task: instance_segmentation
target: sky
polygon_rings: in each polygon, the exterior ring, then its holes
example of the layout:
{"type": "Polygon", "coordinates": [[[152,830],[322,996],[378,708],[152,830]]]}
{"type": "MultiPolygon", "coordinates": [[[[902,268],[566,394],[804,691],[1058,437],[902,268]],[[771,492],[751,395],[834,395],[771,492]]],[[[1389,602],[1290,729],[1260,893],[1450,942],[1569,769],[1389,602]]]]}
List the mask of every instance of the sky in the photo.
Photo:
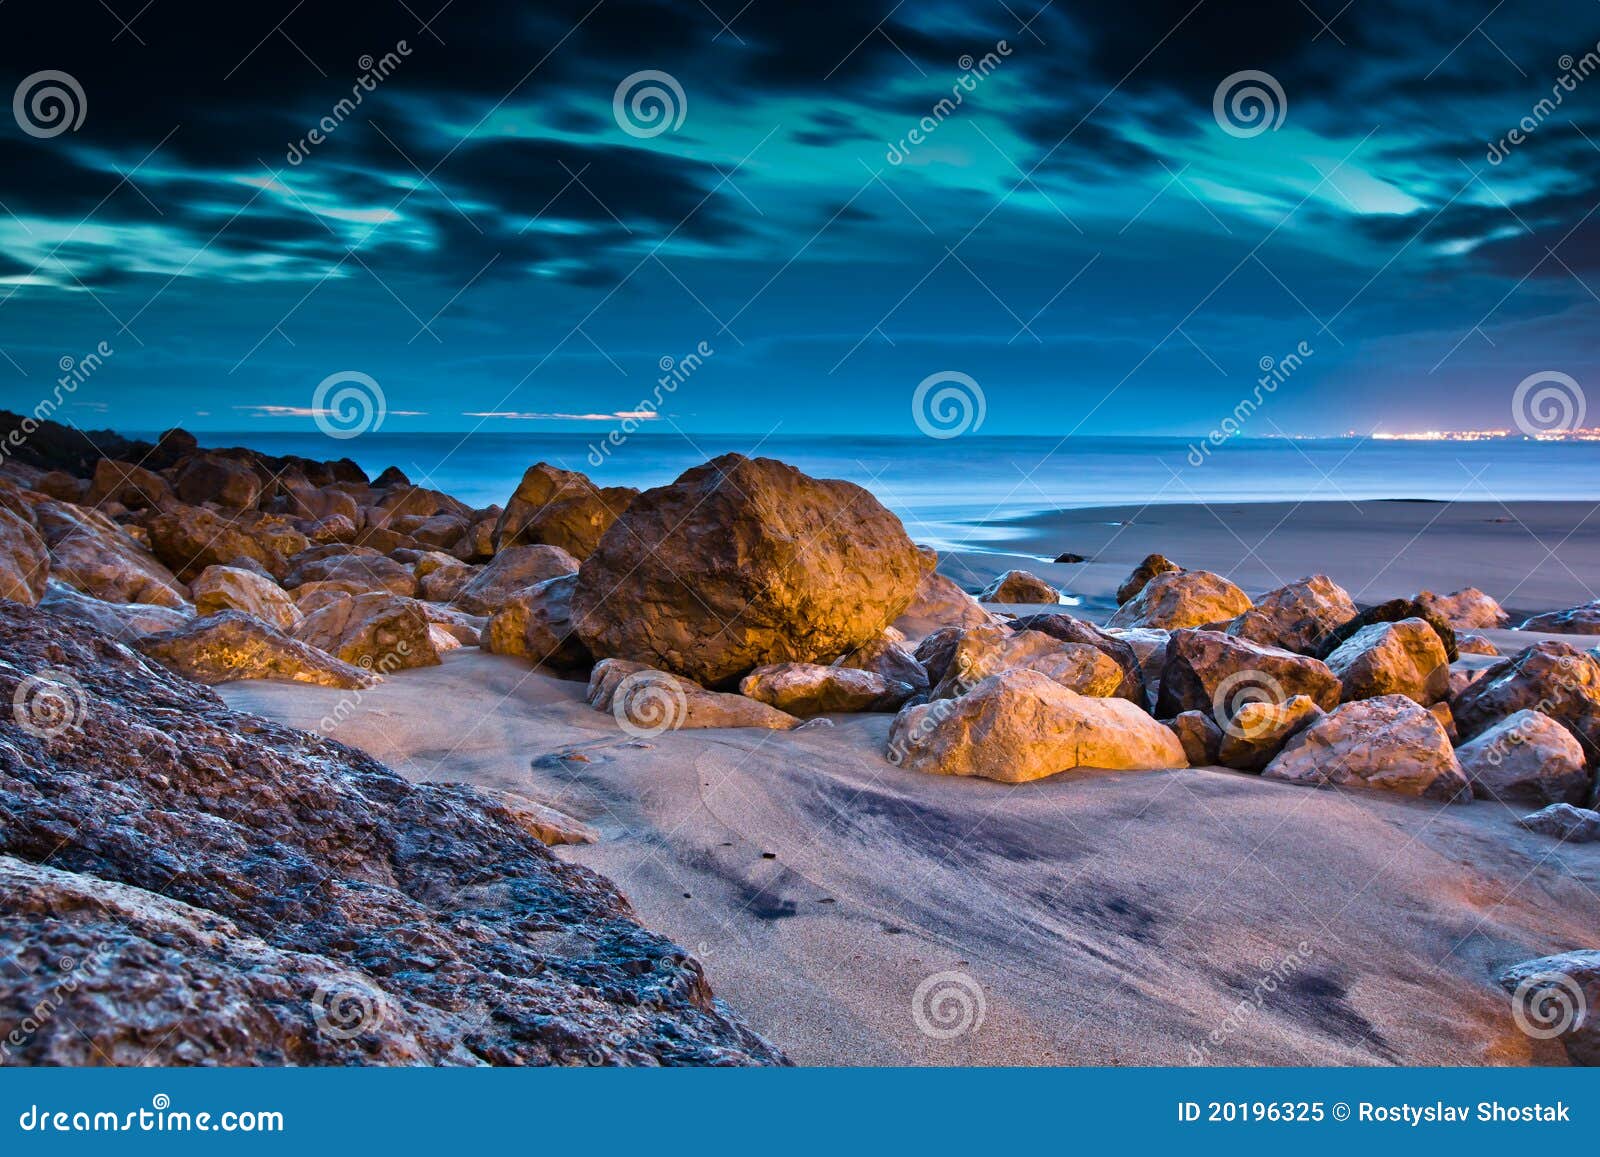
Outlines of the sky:
{"type": "Polygon", "coordinates": [[[384,431],[590,431],[628,414],[661,431],[917,434],[952,381],[961,420],[989,434],[1205,434],[1247,405],[1246,435],[1511,427],[1517,386],[1534,374],[1565,373],[1579,391],[1600,381],[1600,74],[1600,3],[1521,0],[1289,0],[1271,5],[1199,0],[969,0],[581,0],[499,5],[468,0],[276,0],[220,7],[173,0],[12,0],[0,5],[0,91],[14,93],[11,117],[0,113],[0,406],[25,412],[53,394],[63,421],[127,430],[308,430],[350,383],[382,396],[384,431]]]}

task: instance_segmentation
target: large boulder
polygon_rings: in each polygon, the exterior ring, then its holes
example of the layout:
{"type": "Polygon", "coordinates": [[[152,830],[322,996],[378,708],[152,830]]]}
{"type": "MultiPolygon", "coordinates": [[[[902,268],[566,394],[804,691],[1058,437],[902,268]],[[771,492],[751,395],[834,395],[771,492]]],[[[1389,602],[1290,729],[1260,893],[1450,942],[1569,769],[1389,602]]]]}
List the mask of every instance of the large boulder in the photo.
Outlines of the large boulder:
{"type": "Polygon", "coordinates": [[[1502,972],[1498,982],[1512,997],[1512,1018],[1523,1032],[1538,1039],[1559,1039],[1574,1066],[1600,1066],[1600,950],[1581,950],[1525,961],[1502,972]]]}
{"type": "Polygon", "coordinates": [[[196,612],[202,616],[230,609],[244,611],[283,631],[290,631],[304,618],[293,599],[273,581],[247,569],[212,565],[201,573],[190,586],[196,612]]]}
{"type": "Polygon", "coordinates": [[[1367,609],[1349,621],[1323,635],[1319,644],[1311,653],[1324,658],[1361,630],[1374,624],[1398,622],[1405,619],[1418,618],[1427,622],[1438,635],[1450,662],[1455,662],[1459,656],[1454,629],[1441,615],[1415,600],[1395,599],[1367,609]]]}
{"type": "Polygon", "coordinates": [[[276,577],[286,574],[288,557],[309,546],[309,540],[285,522],[232,518],[198,506],[172,503],[145,521],[154,555],[182,581],[194,578],[209,565],[227,565],[237,557],[255,560],[276,577]]]}
{"type": "Polygon", "coordinates": [[[37,606],[68,620],[91,628],[116,640],[125,642],[142,636],[173,630],[184,626],[191,617],[186,611],[158,605],[112,603],[99,600],[57,580],[52,580],[37,606]]]}
{"type": "Polygon", "coordinates": [[[1331,710],[1340,701],[1341,683],[1323,662],[1288,650],[1263,646],[1217,631],[1184,629],[1173,631],[1168,638],[1155,713],[1165,718],[1190,710],[1211,711],[1225,728],[1239,709],[1251,702],[1283,703],[1293,696],[1304,695],[1323,710],[1331,710]]]}
{"type": "Polygon", "coordinates": [[[1064,643],[1051,635],[1036,631],[1014,631],[997,623],[964,630],[953,636],[953,646],[948,656],[938,655],[938,665],[943,673],[930,694],[931,699],[959,697],[984,678],[1015,668],[1030,667],[1035,659],[1058,654],[1066,647],[1080,645],[1064,643]]]}
{"type": "Polygon", "coordinates": [[[1528,618],[1516,629],[1528,631],[1588,635],[1600,634],[1600,600],[1569,609],[1549,612],[1528,618]]]}
{"type": "Polygon", "coordinates": [[[283,585],[292,591],[311,583],[334,582],[347,584],[366,593],[386,592],[412,598],[417,592],[417,581],[410,568],[369,548],[330,545],[305,549],[290,560],[290,567],[283,580],[283,585]]]}
{"type": "Polygon", "coordinates": [[[1325,575],[1316,575],[1272,590],[1255,601],[1253,607],[1229,622],[1226,631],[1254,642],[1307,654],[1315,650],[1322,636],[1347,622],[1359,613],[1347,591],[1325,575]]]}
{"type": "Polygon", "coordinates": [[[411,783],[350,746],[228,709],[214,694],[87,630],[12,604],[0,605],[0,701],[9,706],[32,678],[48,673],[85,708],[68,735],[6,729],[0,772],[0,959],[0,1016],[8,1063],[33,1066],[608,1065],[716,1065],[783,1061],[714,999],[699,964],[682,948],[643,928],[615,887],[588,869],[561,863],[540,842],[543,818],[465,784],[411,783]]]}
{"type": "Polygon", "coordinates": [[[1474,630],[1504,628],[1510,617],[1497,601],[1478,588],[1468,587],[1445,596],[1426,590],[1421,591],[1415,599],[1418,604],[1440,616],[1456,630],[1474,630]]]}
{"type": "Polygon", "coordinates": [[[931,570],[921,576],[910,603],[892,625],[912,640],[920,640],[943,628],[967,628],[995,622],[995,617],[948,577],[931,570]]]}
{"type": "Polygon", "coordinates": [[[1064,613],[1052,612],[1019,617],[1009,624],[1014,631],[1032,630],[1048,634],[1062,642],[1088,645],[1097,649],[1117,664],[1123,672],[1123,677],[1114,695],[1143,703],[1143,690],[1140,655],[1132,643],[1089,622],[1064,613]]]}
{"type": "Polygon", "coordinates": [[[1192,710],[1181,713],[1167,723],[1181,744],[1190,767],[1209,767],[1218,765],[1224,733],[1210,712],[1192,710]]]}
{"type": "Polygon", "coordinates": [[[211,454],[201,454],[189,459],[177,470],[174,487],[178,499],[184,503],[197,506],[207,503],[234,510],[252,509],[259,500],[263,489],[261,476],[247,463],[234,458],[211,454]]]}
{"type": "Polygon", "coordinates": [[[264,679],[300,682],[345,689],[362,689],[375,682],[372,674],[287,635],[242,611],[231,610],[192,620],[177,628],[138,639],[132,644],[147,656],[200,683],[217,684],[246,679],[264,679]]]}
{"type": "Polygon", "coordinates": [[[86,593],[107,602],[146,603],[182,609],[188,605],[188,591],[169,568],[156,559],[123,528],[98,511],[61,502],[47,501],[38,504],[35,511],[40,531],[50,550],[52,575],[86,593]]]}
{"type": "Polygon", "coordinates": [[[1125,604],[1137,596],[1152,579],[1159,575],[1181,571],[1183,569],[1161,554],[1150,554],[1136,566],[1133,572],[1123,582],[1116,593],[1116,598],[1119,605],[1125,604]]]}
{"type": "Polygon", "coordinates": [[[1587,768],[1582,746],[1567,729],[1548,716],[1534,710],[1521,710],[1499,721],[1456,749],[1458,759],[1478,798],[1543,805],[1558,802],[1581,804],[1589,800],[1593,779],[1587,768]]]}
{"type": "Polygon", "coordinates": [[[1454,697],[1452,707],[1460,736],[1466,741],[1476,737],[1501,721],[1523,709],[1534,709],[1564,725],[1583,746],[1587,762],[1592,768],[1600,757],[1600,664],[1593,655],[1558,641],[1543,641],[1493,666],[1454,697]]]}
{"type": "Polygon", "coordinates": [[[492,542],[495,553],[519,545],[544,544],[559,547],[581,560],[592,554],[607,530],[627,509],[639,492],[629,487],[599,487],[584,475],[541,462],[528,469],[494,525],[492,542]]]}
{"type": "Polygon", "coordinates": [[[1374,623],[1358,631],[1326,657],[1327,666],[1342,680],[1344,701],[1394,694],[1402,694],[1427,707],[1446,697],[1450,687],[1450,664],[1438,634],[1425,620],[1410,617],[1394,623],[1374,623]]]}
{"type": "Polygon", "coordinates": [[[578,573],[578,559],[561,547],[550,545],[524,545],[504,548],[462,587],[454,601],[457,606],[471,613],[493,615],[515,592],[553,578],[578,573]]]}
{"type": "Polygon", "coordinates": [[[539,665],[561,671],[588,668],[595,660],[573,630],[571,603],[577,582],[576,573],[556,577],[512,593],[489,620],[482,634],[480,644],[488,652],[525,658],[539,665]]]}
{"type": "Polygon", "coordinates": [[[453,601],[478,573],[478,567],[452,559],[449,564],[432,565],[426,557],[413,567],[420,596],[430,601],[445,602],[453,601]]]}
{"type": "Polygon", "coordinates": [[[1173,732],[1124,699],[1081,696],[1035,670],[1010,670],[984,679],[962,697],[907,707],[896,716],[889,733],[888,759],[909,769],[945,775],[982,777],[1009,783],[1027,782],[1078,767],[1118,770],[1179,768],[1187,766],[1184,750],[1173,732]]]}
{"type": "MultiPolygon", "coordinates": [[[[155,472],[138,465],[102,457],[96,464],[91,483],[83,501],[88,506],[99,506],[113,502],[131,510],[163,507],[173,499],[173,491],[167,480],[155,472]]],[[[67,501],[78,501],[69,497],[67,501]]]]}
{"type": "Polygon", "coordinates": [[[1343,704],[1300,731],[1263,771],[1263,777],[1304,785],[1371,788],[1444,801],[1470,800],[1472,794],[1443,727],[1433,714],[1405,696],[1391,695],[1343,704]]]}
{"type": "Polygon", "coordinates": [[[915,692],[910,684],[887,679],[875,673],[853,668],[789,662],[758,667],[740,681],[740,694],[799,717],[836,713],[882,712],[898,710],[915,692]]]}
{"type": "Polygon", "coordinates": [[[998,576],[977,596],[980,602],[988,602],[1004,604],[1060,604],[1060,592],[1044,580],[1030,572],[1013,569],[998,576]]]}
{"type": "Polygon", "coordinates": [[[1235,770],[1257,772],[1264,770],[1294,736],[1324,715],[1323,710],[1306,695],[1295,695],[1284,702],[1252,701],[1240,708],[1228,722],[1219,742],[1215,762],[1235,770]]]}
{"type": "Polygon", "coordinates": [[[369,593],[331,603],[306,616],[293,630],[294,638],[362,669],[383,673],[438,664],[441,660],[423,607],[415,600],[386,593],[369,593]]]}
{"type": "Polygon", "coordinates": [[[897,518],[861,487],[842,481],[814,479],[781,462],[729,454],[687,472],[672,484],[641,493],[583,563],[573,607],[580,636],[595,655],[626,658],[680,673],[708,686],[725,686],[757,666],[777,662],[826,662],[875,638],[907,608],[924,573],[920,557],[897,518]]]}
{"type": "Polygon", "coordinates": [[[598,711],[612,713],[622,731],[638,738],[651,738],[669,731],[687,729],[753,728],[784,731],[799,726],[801,719],[744,695],[711,691],[686,678],[626,660],[606,659],[594,665],[585,700],[598,711]]]}
{"type": "Polygon", "coordinates": [[[34,527],[27,520],[7,509],[0,509],[0,598],[29,605],[36,604],[45,591],[50,575],[50,558],[44,541],[34,527]]]}
{"type": "Polygon", "coordinates": [[[1145,627],[1169,629],[1196,627],[1230,620],[1251,608],[1251,601],[1243,591],[1225,578],[1207,571],[1170,571],[1153,576],[1132,599],[1122,605],[1106,624],[1110,627],[1145,627]]]}

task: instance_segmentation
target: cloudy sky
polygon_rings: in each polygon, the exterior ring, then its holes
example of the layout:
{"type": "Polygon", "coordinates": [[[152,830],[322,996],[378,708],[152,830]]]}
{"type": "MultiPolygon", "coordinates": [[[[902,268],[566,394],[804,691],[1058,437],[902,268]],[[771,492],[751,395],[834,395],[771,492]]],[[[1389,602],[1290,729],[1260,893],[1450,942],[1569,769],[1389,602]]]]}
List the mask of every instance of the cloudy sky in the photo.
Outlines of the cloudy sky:
{"type": "Polygon", "coordinates": [[[62,412],[84,426],[250,431],[307,428],[317,383],[346,370],[371,375],[387,399],[386,430],[577,429],[651,399],[663,360],[712,351],[662,407],[682,430],[915,433],[909,401],[929,374],[963,372],[984,392],[984,433],[1200,433],[1255,390],[1263,361],[1310,349],[1248,433],[1508,426],[1517,382],[1542,370],[1600,382],[1600,77],[1579,79],[1600,38],[1600,3],[1556,2],[1122,0],[1115,4],[1025,0],[580,0],[498,5],[467,0],[277,0],[223,8],[171,0],[12,0],[0,6],[0,82],[16,99],[0,127],[0,405],[27,410],[51,390],[62,364],[105,344],[112,353],[62,412]]]}

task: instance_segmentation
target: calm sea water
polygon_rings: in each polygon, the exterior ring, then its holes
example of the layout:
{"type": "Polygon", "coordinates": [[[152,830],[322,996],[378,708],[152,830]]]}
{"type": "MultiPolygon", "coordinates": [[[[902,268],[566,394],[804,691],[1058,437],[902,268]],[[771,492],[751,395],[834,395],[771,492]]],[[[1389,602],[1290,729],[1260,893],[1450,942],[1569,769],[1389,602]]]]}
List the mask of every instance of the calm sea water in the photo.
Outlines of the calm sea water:
{"type": "Polygon", "coordinates": [[[986,525],[1046,510],[1150,501],[1162,502],[1408,498],[1473,500],[1600,499],[1600,444],[1513,441],[1406,443],[1359,440],[1232,440],[1200,460],[1186,440],[1139,438],[961,437],[942,441],[923,437],[797,436],[639,434],[595,464],[590,446],[604,435],[540,433],[400,434],[379,431],[342,441],[311,433],[205,433],[204,445],[247,445],[267,453],[326,458],[351,457],[372,475],[393,464],[413,479],[479,506],[505,502],[527,465],[542,460],[585,473],[604,484],[646,487],[667,483],[693,465],[730,450],[780,458],[814,475],[849,479],[866,487],[904,519],[914,538],[939,546],[982,544],[986,525]]]}

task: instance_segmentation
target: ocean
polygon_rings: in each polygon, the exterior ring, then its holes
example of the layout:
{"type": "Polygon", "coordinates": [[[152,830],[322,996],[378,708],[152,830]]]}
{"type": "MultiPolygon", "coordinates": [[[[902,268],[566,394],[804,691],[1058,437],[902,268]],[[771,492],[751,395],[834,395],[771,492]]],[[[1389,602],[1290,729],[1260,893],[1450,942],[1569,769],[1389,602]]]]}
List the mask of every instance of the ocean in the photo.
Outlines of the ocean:
{"type": "Polygon", "coordinates": [[[1173,438],[965,436],[944,440],[922,437],[635,434],[605,456],[592,450],[606,435],[598,433],[367,433],[343,441],[314,432],[208,432],[198,435],[205,446],[246,445],[266,453],[325,458],[351,457],[372,475],[396,465],[414,482],[440,489],[478,507],[506,501],[526,467],[540,460],[585,473],[605,485],[656,486],[709,458],[731,451],[779,458],[817,476],[849,479],[867,488],[905,521],[914,538],[939,548],[981,549],[985,539],[1004,536],[994,524],[1048,510],[1129,503],[1402,499],[1463,500],[1600,499],[1600,443],[1503,440],[1468,442],[1401,442],[1364,439],[1233,439],[1205,454],[1194,442],[1173,438]]]}

